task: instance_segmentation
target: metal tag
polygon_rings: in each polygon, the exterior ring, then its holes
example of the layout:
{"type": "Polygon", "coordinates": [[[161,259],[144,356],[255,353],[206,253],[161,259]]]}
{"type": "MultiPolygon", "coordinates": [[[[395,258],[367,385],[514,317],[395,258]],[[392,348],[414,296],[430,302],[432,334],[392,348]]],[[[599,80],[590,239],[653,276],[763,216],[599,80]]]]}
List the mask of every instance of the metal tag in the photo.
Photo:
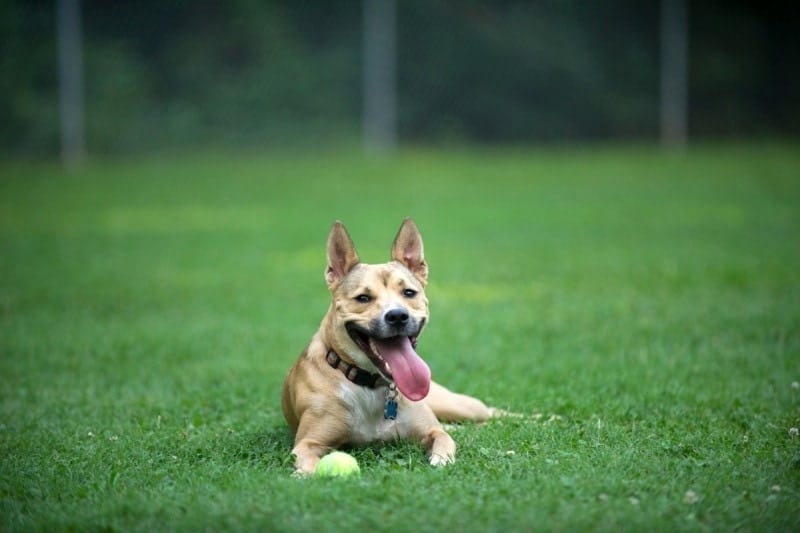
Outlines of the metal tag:
{"type": "Polygon", "coordinates": [[[398,404],[396,400],[398,393],[395,385],[392,381],[388,386],[385,397],[385,401],[384,418],[387,420],[396,420],[398,409],[398,404]]]}

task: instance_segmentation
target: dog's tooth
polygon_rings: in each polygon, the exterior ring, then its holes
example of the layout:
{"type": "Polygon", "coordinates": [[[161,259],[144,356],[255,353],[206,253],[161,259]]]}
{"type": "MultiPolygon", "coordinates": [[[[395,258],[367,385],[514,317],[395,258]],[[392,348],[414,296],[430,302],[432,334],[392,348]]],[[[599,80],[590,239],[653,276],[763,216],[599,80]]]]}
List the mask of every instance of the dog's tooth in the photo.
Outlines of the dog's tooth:
{"type": "Polygon", "coordinates": [[[376,344],[372,338],[369,339],[369,344],[370,348],[373,352],[375,355],[379,356],[381,355],[379,350],[378,349],[376,344]]]}

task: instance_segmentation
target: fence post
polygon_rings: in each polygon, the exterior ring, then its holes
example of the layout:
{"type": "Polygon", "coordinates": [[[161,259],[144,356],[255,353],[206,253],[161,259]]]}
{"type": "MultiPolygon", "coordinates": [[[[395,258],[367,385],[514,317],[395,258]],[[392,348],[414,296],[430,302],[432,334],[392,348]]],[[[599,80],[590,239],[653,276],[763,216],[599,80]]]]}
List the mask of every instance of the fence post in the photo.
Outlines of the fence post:
{"type": "Polygon", "coordinates": [[[85,161],[86,153],[84,115],[84,96],[80,0],[57,0],[57,38],[61,151],[62,162],[68,167],[78,167],[85,161]]]}
{"type": "Polygon", "coordinates": [[[395,39],[396,9],[395,0],[363,0],[363,138],[366,152],[388,152],[394,149],[397,141],[396,132],[396,44],[395,39]]]}
{"type": "Polygon", "coordinates": [[[661,50],[660,65],[660,131],[662,145],[666,147],[684,149],[688,141],[688,20],[686,0],[661,0],[660,41],[661,50]]]}

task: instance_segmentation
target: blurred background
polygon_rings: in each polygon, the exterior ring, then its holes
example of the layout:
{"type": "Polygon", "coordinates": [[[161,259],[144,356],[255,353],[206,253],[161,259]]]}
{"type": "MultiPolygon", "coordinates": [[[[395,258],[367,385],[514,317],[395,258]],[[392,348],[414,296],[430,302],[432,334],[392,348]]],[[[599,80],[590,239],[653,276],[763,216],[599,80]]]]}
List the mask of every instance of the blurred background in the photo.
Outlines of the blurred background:
{"type": "Polygon", "coordinates": [[[124,154],[203,147],[334,146],[350,143],[385,150],[400,144],[499,143],[605,140],[657,140],[680,145],[688,138],[710,139],[796,136],[800,131],[800,58],[793,3],[726,1],[557,0],[525,1],[434,0],[200,1],[1,0],[0,9],[0,152],[8,156],[82,157],[86,154],[124,154]]]}

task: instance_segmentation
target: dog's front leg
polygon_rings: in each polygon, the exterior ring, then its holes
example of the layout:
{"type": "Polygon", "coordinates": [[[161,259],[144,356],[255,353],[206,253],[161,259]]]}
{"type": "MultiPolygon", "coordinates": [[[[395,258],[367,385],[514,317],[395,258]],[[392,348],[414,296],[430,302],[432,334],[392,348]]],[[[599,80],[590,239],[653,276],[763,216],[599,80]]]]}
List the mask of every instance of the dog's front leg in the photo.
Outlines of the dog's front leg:
{"type": "Polygon", "coordinates": [[[311,439],[306,438],[297,441],[291,453],[295,456],[295,474],[302,476],[313,474],[320,459],[330,451],[332,447],[311,439]]]}
{"type": "Polygon", "coordinates": [[[434,466],[442,466],[455,462],[455,457],[456,447],[455,443],[448,433],[442,427],[435,427],[428,431],[421,441],[422,445],[427,451],[430,464],[434,466]]]}
{"type": "Polygon", "coordinates": [[[295,475],[302,476],[313,474],[321,458],[333,449],[347,441],[347,428],[342,424],[330,423],[336,417],[329,418],[317,417],[309,413],[305,413],[299,424],[292,453],[295,457],[295,475]]]}
{"type": "Polygon", "coordinates": [[[429,406],[422,401],[406,406],[411,408],[411,417],[413,421],[409,431],[406,436],[419,441],[427,453],[430,464],[434,466],[442,466],[455,462],[456,444],[444,429],[429,406]]]}

